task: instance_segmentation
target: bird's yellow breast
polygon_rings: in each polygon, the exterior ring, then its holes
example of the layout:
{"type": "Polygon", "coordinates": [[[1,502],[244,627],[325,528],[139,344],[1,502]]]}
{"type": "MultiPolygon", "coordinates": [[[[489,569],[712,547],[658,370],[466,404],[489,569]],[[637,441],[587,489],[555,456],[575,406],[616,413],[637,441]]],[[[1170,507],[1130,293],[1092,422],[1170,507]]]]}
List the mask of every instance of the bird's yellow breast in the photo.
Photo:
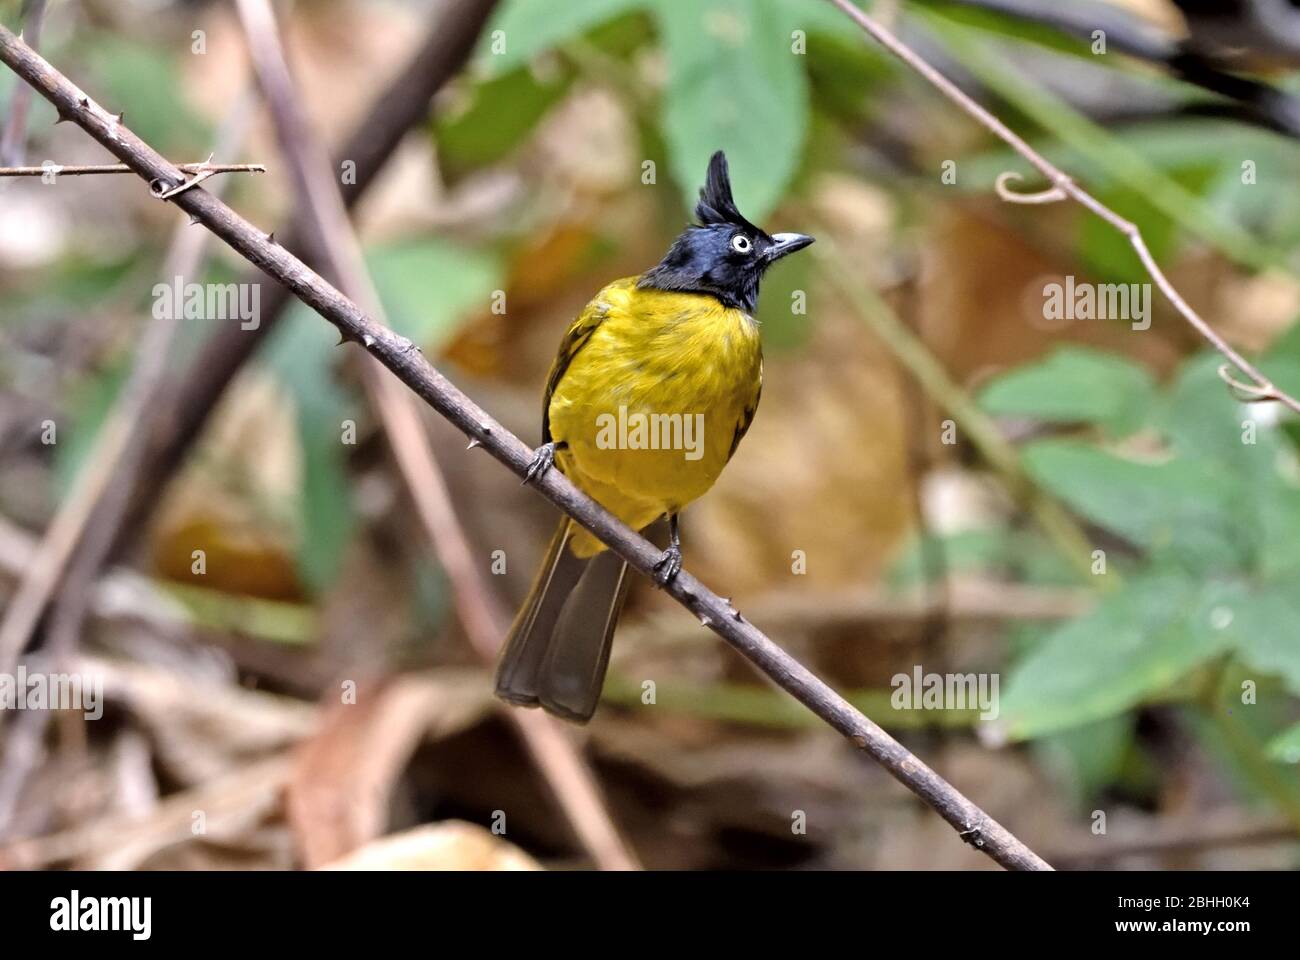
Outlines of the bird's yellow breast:
{"type": "MultiPolygon", "coordinates": [[[[635,277],[612,283],[598,294],[571,329],[557,366],[548,408],[550,437],[567,445],[556,460],[571,479],[636,530],[667,513],[676,512],[708,490],[720,474],[757,406],[762,378],[761,344],[755,322],[740,310],[728,308],[711,296],[635,288],[635,277]]],[[[596,552],[598,542],[574,542],[575,553],[596,552]]]]}

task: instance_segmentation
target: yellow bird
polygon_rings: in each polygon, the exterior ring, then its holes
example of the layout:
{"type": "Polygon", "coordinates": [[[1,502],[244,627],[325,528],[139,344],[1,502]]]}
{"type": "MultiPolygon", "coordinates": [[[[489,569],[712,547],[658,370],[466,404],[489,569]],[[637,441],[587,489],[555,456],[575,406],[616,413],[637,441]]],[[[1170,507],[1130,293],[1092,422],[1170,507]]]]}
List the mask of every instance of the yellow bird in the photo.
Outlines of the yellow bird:
{"type": "MultiPolygon", "coordinates": [[[[671,542],[656,567],[658,581],[665,586],[682,567],[677,515],[713,485],[751,424],[763,386],[761,343],[754,314],[761,277],[773,262],[814,242],[812,237],[793,233],[768,234],[742,217],[733,200],[725,155],[720,151],[712,155],[693,224],[678,236],[661,262],[641,276],[617,280],[600,291],[568,329],[546,384],[542,440],[527,475],[532,480],[556,464],[572,482],[637,531],[666,516],[671,542]]],[[[542,708],[569,721],[586,722],[593,714],[602,689],[611,641],[627,587],[626,563],[573,521],[563,518],[532,587],[513,624],[496,675],[496,694],[511,703],[542,708]]]]}

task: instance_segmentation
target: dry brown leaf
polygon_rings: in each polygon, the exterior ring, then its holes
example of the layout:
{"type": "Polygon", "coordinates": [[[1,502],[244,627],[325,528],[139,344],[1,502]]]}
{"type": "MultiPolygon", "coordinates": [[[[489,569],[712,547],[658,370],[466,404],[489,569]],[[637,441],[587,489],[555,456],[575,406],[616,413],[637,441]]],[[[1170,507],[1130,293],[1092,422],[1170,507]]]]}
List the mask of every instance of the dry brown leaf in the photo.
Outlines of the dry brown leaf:
{"type": "Polygon", "coordinates": [[[355,691],[355,702],[334,704],[327,709],[321,731],[300,749],[286,797],[286,811],[306,866],[317,869],[381,835],[387,827],[392,791],[416,748],[427,735],[436,739],[464,730],[492,708],[486,685],[466,682],[457,671],[441,671],[437,674],[390,677],[360,682],[355,691]]]}
{"type": "Polygon", "coordinates": [[[12,869],[34,869],[72,863],[84,869],[132,869],[163,849],[182,843],[199,840],[206,842],[236,841],[269,815],[279,811],[282,788],[289,775],[291,759],[282,754],[253,764],[201,787],[176,794],[163,800],[146,820],[112,817],[87,823],[56,834],[15,842],[0,848],[0,865],[12,869]]]}

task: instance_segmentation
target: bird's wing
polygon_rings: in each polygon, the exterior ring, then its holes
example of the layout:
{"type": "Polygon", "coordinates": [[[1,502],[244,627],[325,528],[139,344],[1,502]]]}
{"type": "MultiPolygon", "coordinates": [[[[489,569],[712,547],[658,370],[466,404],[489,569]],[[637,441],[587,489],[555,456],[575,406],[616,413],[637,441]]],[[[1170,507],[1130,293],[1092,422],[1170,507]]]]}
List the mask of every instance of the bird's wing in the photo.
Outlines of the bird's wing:
{"type": "Polygon", "coordinates": [[[583,310],[570,326],[566,332],[548,376],[544,399],[542,438],[544,444],[552,441],[549,425],[549,407],[554,393],[573,359],[608,315],[612,307],[610,296],[634,287],[637,278],[627,278],[612,283],[603,289],[583,310]]]}
{"type": "Polygon", "coordinates": [[[762,365],[760,360],[758,382],[753,401],[744,408],[742,417],[735,430],[726,462],[729,462],[752,423],[761,398],[763,378],[762,365]]]}

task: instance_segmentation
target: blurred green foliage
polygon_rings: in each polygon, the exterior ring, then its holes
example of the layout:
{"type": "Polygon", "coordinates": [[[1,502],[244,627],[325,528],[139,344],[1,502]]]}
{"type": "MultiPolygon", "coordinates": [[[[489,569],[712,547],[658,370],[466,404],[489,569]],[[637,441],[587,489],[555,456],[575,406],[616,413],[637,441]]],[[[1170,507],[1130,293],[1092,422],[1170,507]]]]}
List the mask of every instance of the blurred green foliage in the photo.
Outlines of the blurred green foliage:
{"type": "Polygon", "coordinates": [[[701,174],[714,150],[725,149],[730,160],[737,203],[751,220],[763,221],[787,191],[801,152],[807,127],[808,89],[801,58],[790,55],[795,19],[785,17],[787,7],[777,0],[727,4],[683,4],[668,0],[657,0],[654,8],[669,69],[669,82],[664,94],[663,119],[674,178],[684,191],[687,204],[693,207],[701,174]]]}
{"type": "Polygon", "coordinates": [[[1067,346],[1059,348],[1042,362],[1027,366],[1000,378],[983,392],[981,403],[987,412],[1000,416],[1026,416],[1050,423],[1093,423],[1102,426],[1112,435],[1124,435],[1135,428],[1154,398],[1155,390],[1153,379],[1144,367],[1126,358],[1084,348],[1067,346]]]}
{"type": "MultiPolygon", "coordinates": [[[[355,389],[342,385],[335,375],[337,335],[331,327],[321,323],[305,306],[296,303],[264,349],[263,359],[293,398],[304,470],[299,516],[302,534],[297,555],[301,576],[317,592],[332,584],[356,524],[348,475],[349,446],[340,442],[348,420],[359,429],[365,407],[355,389]]],[[[373,247],[367,254],[368,265],[391,327],[429,351],[439,349],[467,312],[484,305],[501,281],[501,264],[491,255],[430,238],[373,247]]]]}
{"type": "MultiPolygon", "coordinates": [[[[212,140],[212,130],[186,103],[179,73],[181,53],[161,50],[155,43],[106,32],[100,32],[78,41],[87,63],[97,80],[97,100],[107,107],[115,105],[124,112],[130,104],[129,124],[136,133],[165,155],[178,156],[180,151],[198,151],[212,140]]],[[[195,154],[195,161],[204,158],[195,154]]]]}
{"type": "MultiPolygon", "coordinates": [[[[1003,691],[1001,727],[1070,769],[1083,797],[1119,781],[1139,789],[1151,772],[1136,743],[1136,710],[1170,702],[1184,703],[1208,741],[1257,758],[1242,774],[1257,783],[1277,761],[1300,762],[1294,699],[1300,692],[1300,427],[1274,422],[1233,400],[1216,374],[1218,356],[1194,356],[1164,385],[1126,356],[1068,346],[991,381],[978,397],[986,413],[1033,424],[1036,436],[1020,445],[1020,463],[1034,483],[1085,521],[1106,553],[1105,579],[1119,586],[1098,593],[1091,613],[1068,622],[1008,629],[1015,666],[1003,691]],[[1270,712],[1228,720],[1224,700],[1243,670],[1255,677],[1270,712]]],[[[592,0],[570,3],[506,0],[485,32],[461,91],[429,123],[442,171],[450,183],[512,156],[577,83],[602,77],[636,108],[641,155],[658,162],[669,229],[693,206],[706,159],[715,148],[728,151],[740,208],[760,223],[815,170],[851,167],[867,152],[860,140],[876,113],[915,108],[933,93],[897,92],[897,71],[843,16],[822,0],[592,0]],[[661,96],[638,78],[658,72],[664,76],[661,96]]],[[[1249,128],[1209,119],[1153,120],[1105,130],[1023,75],[1014,59],[1015,44],[1028,43],[1083,58],[1085,48],[1047,31],[979,13],[906,20],[909,30],[938,45],[1005,102],[997,111],[1104,201],[1138,224],[1157,258],[1172,261],[1191,243],[1207,244],[1248,271],[1268,267],[1292,272],[1300,237],[1300,153],[1293,142],[1249,128]],[[1255,163],[1256,183],[1243,184],[1242,157],[1255,163]]],[[[296,307],[261,358],[292,396],[304,463],[299,561],[304,582],[319,591],[332,583],[355,527],[342,422],[364,417],[358,391],[339,367],[333,331],[296,307]]],[[[432,352],[506,280],[501,251],[417,237],[366,252],[394,327],[432,352]]],[[[97,34],[74,41],[103,103],[130,105],[130,126],[165,152],[201,150],[212,134],[182,97],[177,58],[145,40],[97,34]]],[[[988,572],[1034,584],[1078,584],[1071,561],[1036,532],[1008,525],[909,543],[891,573],[900,588],[925,581],[924,550],[939,545],[951,572],[988,572]]],[[[90,263],[72,255],[53,267],[40,287],[12,296],[10,306],[73,313],[110,297],[158,253],[144,246],[90,263]]],[[[1080,217],[1076,232],[1045,238],[1109,283],[1146,280],[1126,238],[1095,218],[1080,217]]],[[[122,381],[121,363],[98,364],[69,402],[78,418],[69,443],[59,445],[59,474],[67,483],[122,381]]],[[[674,707],[777,725],[804,723],[805,715],[768,691],[717,686],[678,697],[674,707]]],[[[813,260],[793,260],[772,273],[759,311],[770,346],[794,346],[808,337],[809,325],[789,310],[792,292],[814,286],[813,260]]],[[[1000,171],[1027,167],[1005,149],[984,146],[959,156],[956,191],[986,196],[1000,171]]],[[[1293,326],[1261,362],[1283,389],[1300,394],[1300,326],[1293,326]]],[[[431,619],[448,609],[444,586],[433,569],[419,570],[415,599],[431,619]]],[[[940,188],[937,175],[899,164],[896,201],[940,188]]],[[[858,692],[861,704],[889,716],[887,693],[858,692]]],[[[13,81],[0,74],[0,96],[7,97],[13,81]]]]}
{"type": "MultiPolygon", "coordinates": [[[[1021,447],[1026,467],[1037,483],[1067,503],[1116,543],[1096,571],[1101,578],[1122,570],[1122,588],[1100,595],[1092,613],[1044,633],[1016,665],[1004,696],[1001,722],[1015,738],[1035,737],[1116,716],[1155,696],[1196,695],[1195,675],[1229,656],[1249,669],[1279,679],[1291,694],[1300,694],[1300,549],[1300,463],[1293,440],[1269,419],[1252,419],[1252,407],[1235,402],[1217,377],[1218,355],[1192,358],[1154,403],[1150,378],[1128,360],[1077,349],[1062,349],[1041,361],[1005,375],[986,386],[980,399],[989,412],[1084,428],[1080,437],[1034,440],[1021,447]]],[[[1276,367],[1295,361],[1285,342],[1270,357],[1276,367]]]]}
{"type": "MultiPolygon", "coordinates": [[[[755,221],[763,221],[789,191],[804,154],[812,109],[807,65],[816,58],[804,56],[810,45],[825,43],[828,50],[842,49],[848,36],[858,48],[844,60],[857,64],[872,60],[848,23],[828,6],[791,0],[711,0],[687,4],[672,0],[599,0],[560,7],[516,0],[503,6],[485,31],[475,58],[482,77],[475,106],[485,112],[512,94],[521,95],[520,107],[492,132],[472,130],[467,115],[447,127],[456,157],[498,156],[506,150],[509,135],[527,132],[545,102],[562,94],[569,72],[543,86],[531,85],[517,72],[538,53],[598,37],[596,29],[625,14],[648,15],[662,52],[668,80],[657,116],[668,151],[670,172],[688,210],[694,207],[700,177],[713,150],[724,149],[730,158],[738,205],[755,221]]],[[[861,89],[847,99],[863,100],[861,89]]]]}

